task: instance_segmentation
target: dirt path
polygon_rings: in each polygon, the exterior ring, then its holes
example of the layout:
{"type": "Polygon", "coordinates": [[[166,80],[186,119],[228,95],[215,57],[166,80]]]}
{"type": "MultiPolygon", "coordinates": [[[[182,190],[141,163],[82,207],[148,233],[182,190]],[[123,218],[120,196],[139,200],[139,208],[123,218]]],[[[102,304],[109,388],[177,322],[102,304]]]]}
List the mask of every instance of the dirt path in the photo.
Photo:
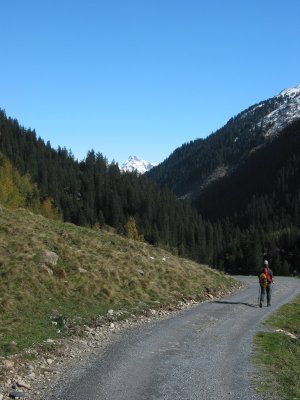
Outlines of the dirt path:
{"type": "Polygon", "coordinates": [[[250,360],[253,336],[259,329],[263,329],[261,324],[276,308],[289,301],[300,291],[300,280],[289,278],[276,278],[271,308],[264,307],[260,309],[257,305],[258,288],[257,279],[252,277],[242,277],[248,286],[235,295],[218,300],[197,305],[188,310],[177,313],[164,320],[151,323],[128,331],[120,338],[109,346],[101,356],[63,382],[60,388],[48,396],[49,400],[65,400],[69,399],[94,400],[187,400],[213,399],[217,400],[260,399],[253,387],[253,378],[255,370],[250,360]]]}

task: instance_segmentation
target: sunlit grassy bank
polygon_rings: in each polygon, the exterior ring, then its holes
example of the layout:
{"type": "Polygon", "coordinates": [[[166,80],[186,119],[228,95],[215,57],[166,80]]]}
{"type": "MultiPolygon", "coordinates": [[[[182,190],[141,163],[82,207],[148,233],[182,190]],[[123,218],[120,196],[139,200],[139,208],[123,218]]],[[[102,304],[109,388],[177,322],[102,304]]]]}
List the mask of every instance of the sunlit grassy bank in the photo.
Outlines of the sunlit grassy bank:
{"type": "Polygon", "coordinates": [[[137,312],[143,308],[178,302],[183,299],[204,300],[208,293],[212,294],[225,291],[236,283],[233,279],[207,267],[185,259],[178,258],[164,250],[120,236],[106,230],[94,230],[47,219],[22,209],[13,212],[3,208],[0,212],[0,354],[10,354],[45,339],[66,334],[66,325],[69,333],[75,327],[106,313],[109,308],[127,310],[137,312]],[[58,254],[58,260],[55,266],[47,264],[44,258],[45,250],[58,254]]]}

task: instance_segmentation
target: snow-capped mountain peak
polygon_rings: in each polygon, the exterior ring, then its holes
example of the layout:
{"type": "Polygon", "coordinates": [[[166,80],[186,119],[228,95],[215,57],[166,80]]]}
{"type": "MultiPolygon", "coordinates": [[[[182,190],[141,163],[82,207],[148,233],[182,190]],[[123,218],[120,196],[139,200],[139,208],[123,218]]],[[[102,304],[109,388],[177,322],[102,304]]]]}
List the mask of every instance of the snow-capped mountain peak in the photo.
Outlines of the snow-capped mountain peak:
{"type": "Polygon", "coordinates": [[[286,97],[284,96],[291,97],[295,97],[299,95],[300,93],[300,85],[297,85],[297,86],[285,89],[279,93],[276,97],[286,97]]]}
{"type": "Polygon", "coordinates": [[[262,121],[262,125],[265,131],[265,136],[272,136],[278,133],[288,125],[294,121],[300,118],[300,85],[285,89],[275,96],[276,100],[276,108],[270,113],[263,117],[262,121]]]}
{"type": "Polygon", "coordinates": [[[129,156],[128,160],[127,160],[122,164],[121,169],[122,171],[127,172],[131,172],[136,171],[141,174],[142,174],[148,171],[156,165],[157,164],[154,164],[139,158],[135,156],[129,156]]]}

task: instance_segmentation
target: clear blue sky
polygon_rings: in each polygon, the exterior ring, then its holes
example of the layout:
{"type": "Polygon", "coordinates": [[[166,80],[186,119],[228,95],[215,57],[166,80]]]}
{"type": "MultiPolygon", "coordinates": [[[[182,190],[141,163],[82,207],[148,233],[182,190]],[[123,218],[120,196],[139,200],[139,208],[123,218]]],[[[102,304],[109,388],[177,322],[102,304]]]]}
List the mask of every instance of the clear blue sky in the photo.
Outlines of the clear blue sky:
{"type": "Polygon", "coordinates": [[[76,158],[84,158],[89,148],[100,152],[110,160],[122,163],[131,154],[156,163],[161,162],[176,148],[186,142],[208,135],[225,124],[227,120],[252,104],[273,96],[283,89],[300,83],[300,0],[115,0],[5,0],[0,0],[1,12],[0,49],[0,108],[27,128],[35,129],[38,136],[50,141],[53,147],[61,146],[71,149],[76,158]]]}

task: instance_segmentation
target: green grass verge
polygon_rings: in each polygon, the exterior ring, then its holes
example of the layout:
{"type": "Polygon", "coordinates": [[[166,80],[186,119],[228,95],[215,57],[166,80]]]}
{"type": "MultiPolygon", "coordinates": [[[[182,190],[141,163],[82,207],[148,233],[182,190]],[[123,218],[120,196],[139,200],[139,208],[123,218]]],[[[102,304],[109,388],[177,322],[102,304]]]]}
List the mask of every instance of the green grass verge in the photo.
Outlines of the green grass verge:
{"type": "Polygon", "coordinates": [[[257,334],[254,340],[255,348],[255,360],[261,371],[260,378],[256,381],[256,386],[259,392],[263,393],[265,399],[280,398],[286,400],[300,400],[300,299],[299,295],[294,301],[281,307],[276,314],[269,318],[265,324],[270,327],[281,329],[296,335],[297,339],[294,339],[282,332],[261,332],[257,334]]]}

